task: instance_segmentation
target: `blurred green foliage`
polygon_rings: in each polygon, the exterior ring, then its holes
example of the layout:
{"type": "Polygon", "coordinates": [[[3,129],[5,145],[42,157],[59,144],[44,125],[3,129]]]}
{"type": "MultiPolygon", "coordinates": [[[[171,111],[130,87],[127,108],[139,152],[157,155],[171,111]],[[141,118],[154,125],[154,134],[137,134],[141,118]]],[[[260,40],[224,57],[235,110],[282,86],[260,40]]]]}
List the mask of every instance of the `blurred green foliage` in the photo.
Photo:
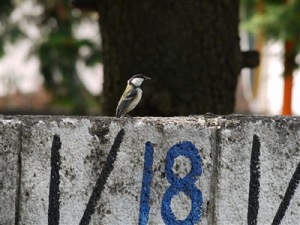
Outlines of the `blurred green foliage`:
{"type": "MultiPolygon", "coordinates": [[[[44,77],[44,84],[49,93],[51,93],[53,100],[53,104],[58,104],[71,105],[73,114],[86,114],[87,102],[91,101],[86,99],[92,97],[79,79],[76,64],[79,61],[84,62],[86,66],[91,66],[101,61],[100,48],[100,39],[98,43],[89,39],[79,39],[74,36],[74,29],[84,20],[88,20],[88,16],[77,9],[73,9],[69,0],[62,0],[58,1],[48,0],[29,0],[35,5],[41,8],[41,13],[37,14],[35,13],[23,15],[22,20],[35,25],[39,28],[40,34],[39,40],[33,40],[33,47],[31,51],[31,55],[36,55],[40,61],[40,68],[41,72],[44,77]],[[84,47],[85,54],[81,54],[84,47]]],[[[0,6],[1,23],[0,30],[1,41],[0,44],[0,56],[4,54],[4,46],[7,41],[12,42],[26,37],[20,25],[12,23],[9,16],[14,9],[25,1],[17,1],[9,0],[0,6]]]]}
{"type": "Polygon", "coordinates": [[[242,28],[244,28],[252,33],[256,34],[262,32],[266,39],[272,39],[286,41],[291,41],[296,43],[296,51],[300,51],[300,0],[264,0],[266,1],[258,0],[241,0],[242,7],[245,7],[248,12],[250,12],[250,17],[243,23],[242,28]],[[262,12],[257,12],[257,8],[262,7],[262,12]]]}
{"type": "Polygon", "coordinates": [[[15,43],[19,38],[23,38],[26,36],[18,26],[19,25],[10,22],[9,20],[9,16],[12,11],[14,8],[13,0],[5,0],[7,1],[2,1],[0,5],[0,57],[1,57],[5,54],[4,47],[6,42],[8,42],[15,43]]]}

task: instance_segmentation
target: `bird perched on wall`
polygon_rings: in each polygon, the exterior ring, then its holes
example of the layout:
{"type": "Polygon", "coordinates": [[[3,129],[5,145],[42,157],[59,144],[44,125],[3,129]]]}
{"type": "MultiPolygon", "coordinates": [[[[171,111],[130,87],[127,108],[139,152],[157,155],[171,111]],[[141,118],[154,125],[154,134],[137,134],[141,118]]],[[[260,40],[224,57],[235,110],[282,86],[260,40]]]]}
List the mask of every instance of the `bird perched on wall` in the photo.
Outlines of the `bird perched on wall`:
{"type": "Polygon", "coordinates": [[[132,77],[127,81],[127,85],[125,90],[119,101],[118,105],[116,109],[116,113],[115,115],[117,118],[125,116],[128,112],[134,109],[141,99],[142,95],[142,91],[141,86],[145,80],[149,80],[152,79],[141,74],[137,74],[132,77]]]}

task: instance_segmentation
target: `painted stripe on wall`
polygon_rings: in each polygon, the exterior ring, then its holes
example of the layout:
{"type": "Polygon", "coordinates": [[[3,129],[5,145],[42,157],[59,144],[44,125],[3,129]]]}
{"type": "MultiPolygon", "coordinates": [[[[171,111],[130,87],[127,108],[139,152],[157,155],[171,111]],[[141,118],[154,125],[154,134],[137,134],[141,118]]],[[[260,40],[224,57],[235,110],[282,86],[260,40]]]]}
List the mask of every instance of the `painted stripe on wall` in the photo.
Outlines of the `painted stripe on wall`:
{"type": "Polygon", "coordinates": [[[48,219],[48,224],[51,225],[58,225],[59,223],[59,219],[60,215],[59,211],[60,207],[60,200],[59,202],[60,194],[59,190],[60,180],[60,174],[59,176],[60,165],[61,159],[59,151],[61,148],[61,143],[60,138],[58,135],[54,135],[52,144],[51,153],[51,170],[50,181],[49,198],[48,219]]]}
{"type": "Polygon", "coordinates": [[[250,176],[249,191],[248,206],[248,210],[247,219],[248,225],[256,225],[257,223],[257,219],[259,207],[259,200],[260,180],[260,146],[261,146],[259,138],[257,135],[254,135],[253,138],[250,167],[250,176]]]}
{"type": "Polygon", "coordinates": [[[80,225],[88,225],[90,222],[92,214],[94,214],[95,210],[95,206],[96,206],[101,196],[101,194],[104,189],[107,180],[110,174],[114,167],[114,163],[116,159],[117,155],[125,133],[123,129],[121,129],[117,135],[111,148],[107,157],[107,159],[103,167],[100,175],[98,179],[95,187],[93,191],[83,215],[83,216],[80,222],[80,225]]]}
{"type": "Polygon", "coordinates": [[[289,183],[288,187],[286,191],[283,199],[279,207],[274,219],[272,223],[272,225],[278,225],[282,222],[281,221],[285,215],[286,211],[287,210],[291,200],[294,195],[297,188],[299,184],[300,178],[300,161],[289,183]]]}

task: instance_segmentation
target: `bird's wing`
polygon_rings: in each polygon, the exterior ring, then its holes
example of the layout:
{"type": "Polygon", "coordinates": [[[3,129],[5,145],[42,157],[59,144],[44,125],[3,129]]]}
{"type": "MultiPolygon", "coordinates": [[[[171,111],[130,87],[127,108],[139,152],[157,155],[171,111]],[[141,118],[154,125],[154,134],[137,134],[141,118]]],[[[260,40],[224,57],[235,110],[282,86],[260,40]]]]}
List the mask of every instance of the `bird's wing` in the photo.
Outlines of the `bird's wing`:
{"type": "Polygon", "coordinates": [[[120,100],[116,110],[116,115],[114,116],[119,117],[120,117],[127,112],[126,111],[126,110],[132,101],[133,101],[137,94],[138,93],[136,89],[132,89],[130,92],[126,93],[126,90],[122,97],[123,98],[120,98],[124,100],[120,100]]]}

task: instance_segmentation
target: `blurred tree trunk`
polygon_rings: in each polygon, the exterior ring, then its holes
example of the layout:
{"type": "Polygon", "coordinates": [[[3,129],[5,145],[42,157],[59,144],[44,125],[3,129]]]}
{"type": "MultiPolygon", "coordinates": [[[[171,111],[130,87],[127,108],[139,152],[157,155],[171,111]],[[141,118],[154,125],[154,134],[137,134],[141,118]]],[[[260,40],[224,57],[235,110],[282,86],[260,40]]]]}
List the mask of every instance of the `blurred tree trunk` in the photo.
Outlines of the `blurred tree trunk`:
{"type": "Polygon", "coordinates": [[[118,101],[125,87],[127,79],[138,72],[153,78],[143,85],[144,94],[141,102],[131,114],[136,115],[167,116],[201,114],[208,112],[219,114],[226,114],[233,113],[234,107],[237,78],[242,66],[242,57],[239,47],[238,25],[239,19],[239,0],[180,0],[176,1],[164,0],[146,0],[142,1],[134,0],[129,1],[119,0],[105,1],[98,0],[97,5],[100,15],[100,25],[101,29],[104,71],[103,108],[104,115],[113,115],[118,101]]]}
{"type": "Polygon", "coordinates": [[[294,41],[285,41],[285,46],[284,44],[285,49],[284,64],[284,75],[283,73],[284,79],[284,87],[283,100],[282,115],[292,115],[292,98],[293,78],[293,72],[297,67],[296,62],[295,64],[295,59],[297,55],[297,51],[296,50],[294,41]]]}

